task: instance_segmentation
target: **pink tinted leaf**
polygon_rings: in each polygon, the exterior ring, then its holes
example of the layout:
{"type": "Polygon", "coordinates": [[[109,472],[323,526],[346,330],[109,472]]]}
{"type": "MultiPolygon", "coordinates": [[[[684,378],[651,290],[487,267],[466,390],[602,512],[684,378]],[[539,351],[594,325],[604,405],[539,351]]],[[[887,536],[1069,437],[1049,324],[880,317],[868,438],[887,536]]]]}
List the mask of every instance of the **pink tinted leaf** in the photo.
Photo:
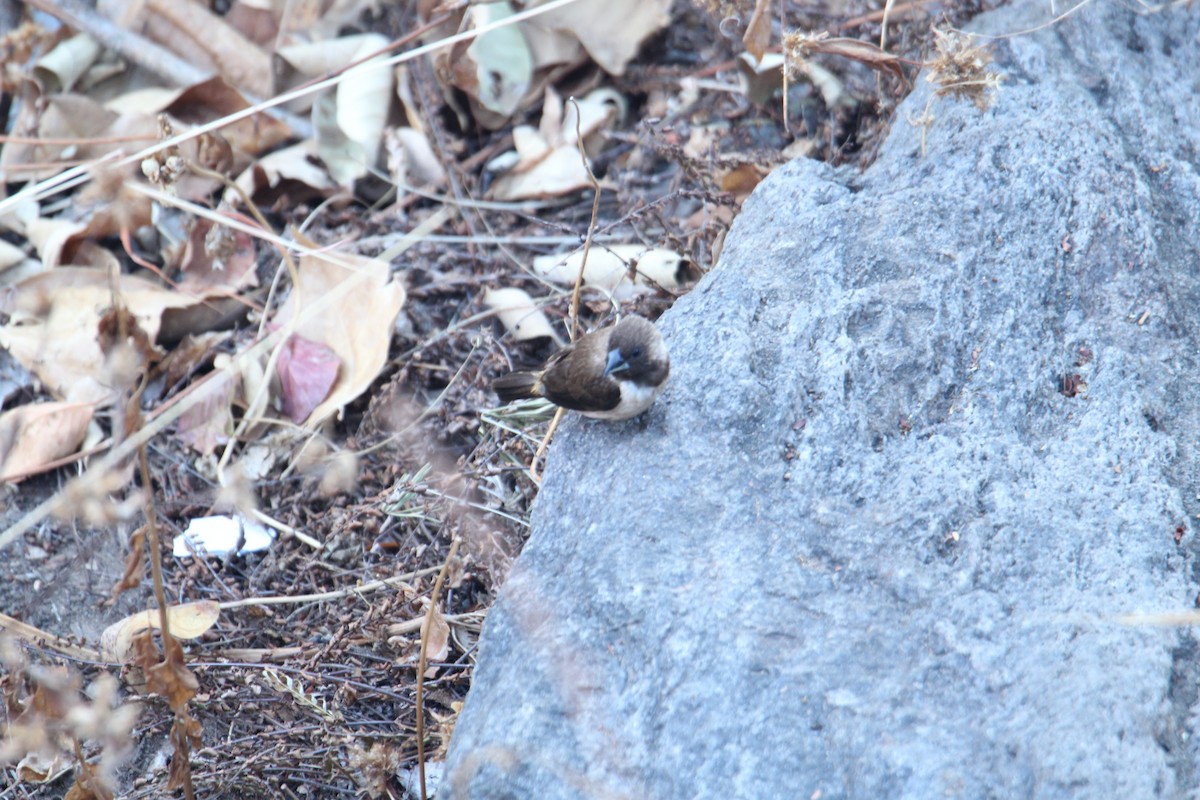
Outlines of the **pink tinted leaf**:
{"type": "Polygon", "coordinates": [[[277,372],[281,382],[283,412],[296,424],[301,424],[328,395],[336,381],[342,361],[333,350],[325,345],[298,335],[292,335],[283,346],[277,364],[277,372]]]}

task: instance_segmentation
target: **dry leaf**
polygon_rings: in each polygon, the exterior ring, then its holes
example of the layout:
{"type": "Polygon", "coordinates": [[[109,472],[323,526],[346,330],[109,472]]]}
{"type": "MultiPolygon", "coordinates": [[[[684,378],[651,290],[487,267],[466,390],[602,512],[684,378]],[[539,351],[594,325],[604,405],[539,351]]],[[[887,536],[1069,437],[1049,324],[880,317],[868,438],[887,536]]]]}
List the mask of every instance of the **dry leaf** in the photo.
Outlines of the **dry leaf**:
{"type": "MultiPolygon", "coordinates": [[[[177,91],[175,99],[160,110],[187,125],[199,125],[249,108],[252,104],[238,89],[224,78],[217,76],[177,91]]],[[[260,113],[221,127],[220,134],[235,151],[253,155],[269,151],[293,135],[287,124],[265,113],[260,113]]],[[[230,168],[215,165],[205,158],[202,149],[194,153],[189,149],[193,143],[186,143],[180,147],[188,157],[219,172],[227,172],[230,168]]],[[[233,169],[241,169],[245,162],[233,164],[233,169]]],[[[195,143],[198,148],[202,141],[195,143]]]]}
{"type": "Polygon", "coordinates": [[[538,130],[525,126],[517,126],[513,132],[515,150],[499,157],[488,165],[495,170],[503,165],[509,170],[497,179],[491,191],[493,197],[500,200],[543,199],[559,196],[591,186],[591,180],[578,146],[580,135],[589,151],[598,149],[594,138],[605,127],[621,116],[625,100],[617,93],[604,89],[596,90],[583,99],[564,105],[552,89],[546,89],[543,116],[538,130]]]}
{"type": "Polygon", "coordinates": [[[228,372],[215,374],[193,390],[204,394],[204,398],[183,412],[178,419],[176,434],[180,440],[202,455],[211,454],[220,446],[228,442],[233,431],[232,403],[235,387],[234,379],[228,372]]]}
{"type": "MultiPolygon", "coordinates": [[[[515,170],[526,170],[531,168],[548,155],[552,148],[551,141],[558,143],[558,136],[545,136],[539,130],[527,125],[519,125],[514,128],[512,135],[516,160],[512,159],[509,154],[503,154],[488,166],[496,164],[501,160],[509,162],[505,168],[515,170]]],[[[544,108],[543,119],[549,114],[550,103],[548,99],[544,108]]]]}
{"type": "Polygon", "coordinates": [[[282,411],[296,424],[301,424],[329,393],[335,382],[340,368],[340,359],[328,346],[294,334],[283,345],[276,363],[277,371],[281,386],[282,411]]]}
{"type": "Polygon", "coordinates": [[[55,750],[50,752],[35,751],[27,754],[19,760],[16,766],[19,779],[31,783],[43,783],[57,776],[75,761],[60,750],[55,750]]]}
{"type": "Polygon", "coordinates": [[[743,44],[756,61],[761,62],[769,44],[772,29],[771,16],[771,0],[756,0],[754,10],[743,37],[743,44]]]}
{"type": "Polygon", "coordinates": [[[347,186],[366,174],[367,155],[361,146],[346,136],[337,124],[337,103],[333,93],[326,93],[318,97],[313,107],[312,114],[317,152],[326,169],[336,183],[347,186]]]}
{"type": "MultiPolygon", "coordinates": [[[[389,68],[382,66],[388,54],[384,53],[348,70],[336,89],[336,121],[341,132],[361,149],[363,155],[362,172],[358,177],[365,175],[367,170],[374,166],[394,93],[394,72],[389,68]]],[[[353,57],[354,61],[386,48],[388,40],[379,33],[364,37],[353,57]]]]}
{"type": "Polygon", "coordinates": [[[76,94],[64,93],[45,98],[36,103],[19,104],[18,118],[13,124],[15,129],[44,141],[40,143],[7,143],[0,151],[0,176],[7,182],[24,181],[48,177],[60,171],[54,162],[83,161],[102,158],[114,149],[113,137],[133,137],[143,139],[147,145],[155,140],[156,126],[153,117],[140,111],[133,114],[119,114],[102,106],[91,98],[76,94]],[[28,164],[47,164],[51,165],[35,170],[16,168],[28,164]]]}
{"type": "MultiPolygon", "coordinates": [[[[268,438],[267,443],[258,443],[247,446],[242,452],[242,456],[236,463],[247,480],[253,483],[264,479],[271,475],[279,456],[279,451],[283,449],[283,445],[268,438]]],[[[291,436],[290,432],[285,435],[291,436]]]]}
{"type": "Polygon", "coordinates": [[[83,441],[94,412],[94,406],[89,403],[48,402],[21,406],[0,414],[0,482],[10,481],[43,471],[53,462],[76,452],[83,441]]]}
{"type": "MultiPolygon", "coordinates": [[[[587,55],[611,74],[621,74],[644,40],[668,23],[670,0],[580,0],[565,8],[549,11],[514,26],[501,28],[443,50],[436,57],[438,79],[466,94],[476,122],[486,128],[498,129],[508,124],[513,113],[529,106],[548,84],[583,63],[587,55]]],[[[431,33],[431,37],[444,36],[510,16],[516,3],[468,3],[468,10],[431,33]]],[[[419,3],[420,17],[426,20],[442,9],[432,2],[419,3]]],[[[522,3],[524,10],[538,6],[538,2],[522,3]]]]}
{"type": "MultiPolygon", "coordinates": [[[[386,55],[381,55],[349,70],[347,79],[340,82],[336,91],[323,93],[313,105],[313,121],[316,132],[317,151],[336,183],[347,185],[364,176],[375,166],[394,92],[394,74],[392,70],[380,66],[386,55]]],[[[355,38],[357,49],[350,55],[351,61],[378,51],[388,43],[381,35],[373,34],[355,38]]]]}
{"type": "MultiPolygon", "coordinates": [[[[639,245],[617,245],[601,248],[593,246],[588,256],[583,278],[584,284],[610,293],[618,299],[626,299],[637,294],[653,291],[656,286],[672,291],[680,289],[688,276],[685,262],[680,254],[672,250],[660,248],[649,249],[639,245]]],[[[564,285],[575,285],[583,255],[581,250],[565,256],[543,256],[534,259],[532,266],[535,273],[549,280],[564,285]]]]}
{"type": "MultiPolygon", "coordinates": [[[[305,200],[335,189],[337,185],[323,166],[317,164],[318,155],[316,141],[306,140],[293,146],[276,151],[258,159],[236,179],[236,183],[248,196],[261,198],[260,193],[267,193],[269,201],[285,194],[288,199],[287,206],[293,206],[305,200]]],[[[233,191],[227,194],[227,202],[236,203],[239,199],[233,191]]]]}
{"type": "Polygon", "coordinates": [[[327,459],[323,465],[318,484],[318,490],[321,496],[326,498],[350,492],[356,484],[359,473],[359,464],[357,455],[349,451],[342,451],[327,459]]]}
{"type": "Polygon", "coordinates": [[[227,293],[232,294],[241,289],[256,286],[258,281],[255,269],[257,255],[253,237],[243,232],[219,225],[208,219],[195,219],[187,233],[187,238],[169,263],[177,266],[183,274],[178,286],[182,291],[204,296],[227,293]]]}
{"type": "Polygon", "coordinates": [[[254,0],[240,0],[232,5],[225,17],[226,22],[257,44],[269,48],[279,35],[279,20],[272,7],[282,5],[274,2],[254,2],[254,0]]]}
{"type": "Polygon", "coordinates": [[[542,25],[539,17],[533,17],[522,24],[532,59],[535,73],[550,73],[548,68],[555,67],[571,69],[585,62],[588,56],[578,38],[570,32],[542,25]]]}
{"type": "Polygon", "coordinates": [[[430,662],[444,662],[449,655],[449,643],[450,627],[441,611],[434,605],[428,612],[429,616],[422,628],[423,636],[427,641],[426,652],[426,658],[427,668],[425,674],[426,679],[435,678],[440,668],[430,662]]]}
{"type": "Polygon", "coordinates": [[[277,22],[284,32],[318,41],[333,39],[343,28],[361,25],[364,12],[377,8],[378,0],[334,0],[271,0],[277,22]]]}
{"type": "Polygon", "coordinates": [[[34,74],[47,96],[71,90],[77,81],[95,61],[101,52],[100,44],[86,34],[79,34],[60,43],[44,56],[38,60],[34,69],[34,74]]]}
{"type": "Polygon", "coordinates": [[[770,172],[770,166],[753,163],[745,163],[720,173],[717,180],[720,191],[732,194],[739,205],[747,198],[756,187],[770,172]]]}
{"type": "MultiPolygon", "coordinates": [[[[160,612],[156,608],[142,611],[129,616],[107,627],[101,634],[100,647],[106,658],[119,663],[129,663],[135,654],[135,640],[138,635],[149,630],[160,630],[160,612]]],[[[185,640],[197,638],[209,630],[218,621],[220,614],[219,605],[214,601],[207,600],[167,607],[167,613],[169,629],[172,637],[185,640]]]]}
{"type": "MultiPolygon", "coordinates": [[[[386,363],[393,324],[404,302],[405,292],[398,280],[389,280],[390,268],[380,260],[340,253],[336,258],[322,255],[305,255],[298,266],[299,282],[280,314],[280,320],[290,319],[296,312],[298,302],[302,316],[297,331],[303,337],[326,346],[343,362],[337,381],[327,397],[307,418],[306,425],[315,426],[336,412],[367,389],[386,363]],[[337,299],[314,316],[305,313],[315,302],[336,295],[337,299]]],[[[311,247],[316,245],[301,241],[311,247]]]]}
{"type": "Polygon", "coordinates": [[[670,0],[582,0],[566,7],[545,13],[536,18],[536,26],[572,33],[601,68],[613,75],[621,75],[629,61],[633,59],[644,40],[668,24],[670,0]]]}
{"type": "Polygon", "coordinates": [[[26,261],[27,257],[23,249],[4,240],[0,239],[0,273],[26,261]]]}
{"type": "Polygon", "coordinates": [[[748,53],[741,53],[735,62],[739,72],[739,77],[743,92],[750,101],[758,105],[766,104],[776,92],[782,90],[785,59],[781,54],[767,54],[757,60],[748,53]]]}
{"type": "Polygon", "coordinates": [[[423,134],[428,134],[427,122],[423,118],[422,107],[417,103],[413,84],[414,80],[409,65],[401,63],[395,66],[395,78],[397,97],[401,105],[405,123],[423,134]]]}
{"type": "Polygon", "coordinates": [[[113,303],[114,291],[134,318],[147,340],[153,342],[158,334],[164,309],[194,306],[200,301],[130,275],[111,275],[99,270],[64,267],[23,280],[13,288],[15,293],[8,323],[0,327],[0,345],[41,380],[46,389],[59,399],[83,402],[106,402],[114,396],[113,374],[98,341],[100,320],[113,303]]]}
{"type": "MultiPolygon", "coordinates": [[[[144,629],[134,637],[133,642],[131,662],[142,670],[148,690],[163,695],[176,715],[176,728],[182,720],[192,720],[187,712],[187,703],[195,694],[200,684],[184,663],[182,647],[174,637],[166,637],[163,642],[165,654],[160,662],[151,629],[144,629]]],[[[176,755],[181,751],[177,748],[176,755]]]]}
{"type": "Polygon", "coordinates": [[[145,0],[132,6],[124,0],[100,0],[97,10],[126,27],[167,48],[201,70],[220,74],[231,84],[260,98],[273,95],[271,56],[200,3],[193,0],[145,0]]]}
{"type": "Polygon", "coordinates": [[[329,39],[296,42],[280,48],[275,53],[304,77],[311,78],[331,74],[344,68],[355,60],[357,54],[364,51],[362,47],[364,40],[378,41],[378,34],[356,34],[329,39]]]}
{"type": "Polygon", "coordinates": [[[814,62],[807,62],[804,69],[805,75],[820,92],[827,108],[844,107],[853,107],[858,101],[846,90],[844,82],[833,72],[814,62]]]}
{"type": "Polygon", "coordinates": [[[565,145],[552,151],[535,166],[524,172],[513,172],[502,176],[495,181],[490,194],[495,200],[510,201],[532,199],[548,199],[568,194],[589,187],[591,183],[580,152],[572,145],[565,145]]]}
{"type": "Polygon", "coordinates": [[[272,425],[271,421],[265,418],[271,415],[268,409],[271,402],[272,393],[270,387],[271,381],[266,369],[270,354],[263,352],[251,358],[240,358],[234,368],[234,357],[226,353],[218,353],[213,360],[213,370],[230,370],[241,379],[235,395],[234,403],[243,409],[242,419],[258,420],[241,433],[243,441],[254,441],[272,425]]]}
{"type": "Polygon", "coordinates": [[[112,800],[114,796],[108,789],[100,773],[100,766],[85,761],[78,764],[79,768],[73,784],[64,796],[63,800],[112,800]]]}
{"type": "MultiPolygon", "coordinates": [[[[466,48],[465,57],[452,64],[458,85],[486,108],[503,117],[508,117],[517,109],[531,86],[533,74],[533,61],[522,30],[517,26],[510,25],[486,32],[475,38],[466,48]]],[[[512,5],[507,2],[471,5],[468,10],[469,27],[483,27],[514,15],[512,5]]]]}
{"type": "Polygon", "coordinates": [[[87,226],[83,223],[60,218],[54,219],[39,218],[28,223],[25,227],[25,233],[28,240],[34,247],[44,267],[48,270],[59,266],[65,263],[64,253],[68,253],[68,246],[77,240],[86,230],[87,226]]]}
{"type": "Polygon", "coordinates": [[[484,296],[483,302],[489,308],[497,312],[497,317],[513,337],[519,341],[548,337],[561,345],[560,339],[548,319],[526,292],[517,288],[505,288],[496,290],[488,289],[484,296]]]}
{"type": "MultiPolygon", "coordinates": [[[[156,114],[166,113],[183,125],[176,128],[202,124],[250,108],[248,100],[221,76],[214,77],[188,87],[171,89],[155,87],[132,91],[107,102],[105,108],[122,112],[122,117],[148,118],[153,131],[157,131],[156,114]]],[[[182,156],[220,172],[243,169],[248,161],[244,154],[254,155],[270,150],[290,137],[292,133],[286,124],[263,112],[222,127],[220,135],[235,152],[234,164],[227,166],[212,163],[206,156],[199,140],[185,142],[179,146],[182,156]]]]}
{"type": "Polygon", "coordinates": [[[172,752],[168,774],[167,791],[173,793],[191,784],[191,767],[187,754],[201,748],[203,727],[200,722],[186,713],[186,704],[197,691],[199,685],[195,676],[179,660],[158,665],[147,675],[155,679],[149,682],[153,689],[167,695],[176,714],[170,733],[172,752]]]}
{"type": "Polygon", "coordinates": [[[444,185],[446,178],[445,171],[435,154],[425,134],[414,128],[403,127],[388,130],[385,139],[388,155],[388,171],[392,181],[400,187],[409,186],[422,187],[444,185]]]}
{"type": "MultiPolygon", "coordinates": [[[[542,82],[534,83],[533,60],[521,26],[508,25],[440,50],[435,57],[436,74],[441,82],[464,92],[476,122],[489,129],[498,129],[506,125],[514,111],[527,105],[536,95],[542,82]]],[[[511,16],[513,12],[512,4],[506,1],[471,5],[465,11],[458,14],[459,22],[454,30],[444,29],[440,33],[430,32],[435,37],[480,27],[511,16]]]]}
{"type": "Polygon", "coordinates": [[[142,526],[130,534],[122,577],[114,584],[108,605],[112,605],[118,598],[124,592],[138,587],[145,576],[146,568],[145,560],[146,550],[145,546],[146,526],[142,526]]]}
{"type": "Polygon", "coordinates": [[[246,301],[234,296],[219,296],[222,290],[218,287],[211,291],[218,296],[207,299],[196,298],[201,301],[189,306],[165,309],[162,314],[160,327],[155,342],[162,347],[173,347],[188,336],[195,336],[216,330],[232,327],[236,322],[246,316],[249,309],[246,301]]]}

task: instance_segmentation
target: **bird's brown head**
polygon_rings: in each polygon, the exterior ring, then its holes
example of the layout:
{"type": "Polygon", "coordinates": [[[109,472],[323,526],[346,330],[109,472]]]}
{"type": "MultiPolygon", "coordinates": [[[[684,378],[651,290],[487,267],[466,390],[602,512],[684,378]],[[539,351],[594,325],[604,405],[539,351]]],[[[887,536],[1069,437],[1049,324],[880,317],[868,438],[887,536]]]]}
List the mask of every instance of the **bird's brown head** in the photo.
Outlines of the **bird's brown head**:
{"type": "Polygon", "coordinates": [[[668,378],[670,368],[668,351],[655,325],[640,317],[626,316],[613,328],[608,344],[607,364],[604,374],[620,380],[628,380],[644,386],[659,386],[668,378]]]}

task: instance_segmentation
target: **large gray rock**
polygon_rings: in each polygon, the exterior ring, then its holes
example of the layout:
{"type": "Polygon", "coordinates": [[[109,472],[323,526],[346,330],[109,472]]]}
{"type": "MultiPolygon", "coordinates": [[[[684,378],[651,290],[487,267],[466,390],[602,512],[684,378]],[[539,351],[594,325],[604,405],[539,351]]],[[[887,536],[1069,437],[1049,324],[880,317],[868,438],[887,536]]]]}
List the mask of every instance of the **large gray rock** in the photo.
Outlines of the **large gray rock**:
{"type": "MultiPolygon", "coordinates": [[[[877,162],[863,175],[802,161],[777,172],[755,192],[730,235],[721,265],[661,323],[673,354],[672,386],[645,418],[618,425],[573,420],[555,441],[529,543],[486,626],[474,686],[456,730],[440,798],[933,798],[1179,798],[1196,796],[1197,643],[1188,629],[1118,625],[1116,614],[1192,607],[1197,590],[1192,557],[1198,464],[1200,352],[1200,14],[1184,8],[1140,16],[1117,3],[1094,3],[1046,30],[995,44],[1007,80],[997,105],[984,115],[963,102],[936,102],[925,158],[919,155],[920,132],[904,121],[924,110],[930,90],[924,81],[903,106],[877,162]],[[1068,397],[1061,380],[1079,374],[1087,391],[1068,397]]],[[[1028,29],[1049,6],[1039,0],[977,20],[990,33],[1028,29]]]]}

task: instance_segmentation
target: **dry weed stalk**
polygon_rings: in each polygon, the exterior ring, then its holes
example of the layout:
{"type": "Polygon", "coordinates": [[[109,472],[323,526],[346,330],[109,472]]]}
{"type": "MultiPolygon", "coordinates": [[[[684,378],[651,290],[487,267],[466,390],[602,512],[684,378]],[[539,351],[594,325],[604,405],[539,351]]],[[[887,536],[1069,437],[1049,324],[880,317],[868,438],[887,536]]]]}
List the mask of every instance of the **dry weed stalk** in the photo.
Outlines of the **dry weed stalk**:
{"type": "Polygon", "coordinates": [[[424,740],[425,736],[424,713],[424,683],[428,660],[428,652],[434,617],[436,613],[441,591],[451,566],[456,556],[460,541],[455,540],[452,544],[444,564],[435,581],[421,631],[421,640],[416,678],[416,696],[415,700],[416,718],[416,741],[418,752],[417,764],[419,774],[420,800],[426,800],[427,796],[424,740]]]}
{"type": "Polygon", "coordinates": [[[0,643],[0,660],[7,673],[0,679],[6,710],[0,749],[0,762],[15,763],[19,779],[39,783],[52,780],[73,763],[77,770],[74,783],[68,792],[67,797],[112,798],[116,768],[132,748],[132,730],[140,709],[136,704],[119,705],[117,678],[104,672],[81,692],[81,678],[75,670],[28,665],[10,638],[0,643]],[[91,743],[89,751],[99,750],[90,762],[84,753],[84,743],[91,743]]]}
{"type": "Polygon", "coordinates": [[[793,79],[809,71],[809,62],[812,56],[820,54],[837,56],[857,61],[878,72],[889,74],[903,81],[902,58],[888,53],[871,43],[849,38],[831,37],[828,32],[808,33],[794,31],[783,36],[783,49],[787,75],[793,79]]]}
{"type": "MultiPolygon", "coordinates": [[[[146,543],[148,549],[154,593],[157,602],[163,649],[161,661],[153,640],[152,631],[148,629],[135,639],[136,663],[143,671],[148,689],[165,697],[175,717],[169,736],[173,749],[169,772],[168,790],[183,789],[186,800],[192,800],[195,796],[190,763],[190,752],[201,747],[201,724],[189,714],[188,705],[199,689],[198,678],[186,667],[182,646],[170,634],[167,599],[162,571],[157,512],[153,492],[146,444],[142,443],[136,451],[140,476],[145,493],[146,543]]],[[[141,423],[136,404],[140,391],[130,405],[141,423]]]]}

